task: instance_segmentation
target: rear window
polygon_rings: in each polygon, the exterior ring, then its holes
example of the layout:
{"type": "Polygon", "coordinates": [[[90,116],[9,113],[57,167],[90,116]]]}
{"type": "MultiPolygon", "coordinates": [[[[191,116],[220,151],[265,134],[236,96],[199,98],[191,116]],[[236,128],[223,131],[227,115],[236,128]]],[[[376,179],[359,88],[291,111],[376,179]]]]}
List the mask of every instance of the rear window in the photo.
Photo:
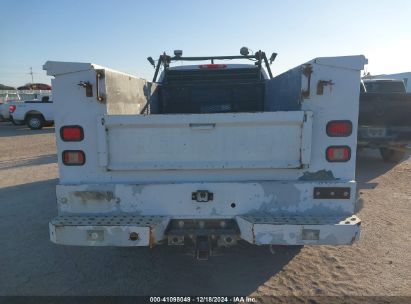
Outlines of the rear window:
{"type": "Polygon", "coordinates": [[[239,82],[247,82],[261,80],[264,78],[259,68],[257,67],[248,67],[246,68],[232,68],[210,69],[171,69],[165,71],[165,78],[163,82],[164,84],[169,85],[178,84],[176,85],[186,84],[207,83],[205,82],[216,83],[239,82]]]}
{"type": "Polygon", "coordinates": [[[373,82],[364,82],[365,86],[368,93],[405,93],[405,88],[403,82],[395,81],[377,81],[373,82]]]}

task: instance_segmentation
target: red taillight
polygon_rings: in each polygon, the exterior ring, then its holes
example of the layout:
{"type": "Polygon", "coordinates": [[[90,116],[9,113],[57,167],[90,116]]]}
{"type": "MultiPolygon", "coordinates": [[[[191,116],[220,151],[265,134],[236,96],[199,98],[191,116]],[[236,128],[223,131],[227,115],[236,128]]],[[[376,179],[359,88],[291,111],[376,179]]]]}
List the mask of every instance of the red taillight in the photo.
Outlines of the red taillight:
{"type": "Polygon", "coordinates": [[[14,105],[10,105],[9,108],[9,113],[13,113],[16,109],[16,106],[14,105]]]}
{"type": "Polygon", "coordinates": [[[216,69],[225,68],[228,66],[225,64],[205,64],[197,66],[201,69],[216,69]]]}
{"type": "Polygon", "coordinates": [[[64,165],[71,166],[79,166],[84,165],[85,161],[85,155],[83,151],[79,150],[67,150],[62,152],[62,160],[64,165]]]}
{"type": "Polygon", "coordinates": [[[82,141],[84,137],[84,135],[83,128],[80,126],[64,126],[60,128],[60,135],[62,140],[65,141],[82,141]]]}
{"type": "Polygon", "coordinates": [[[332,162],[345,162],[351,159],[351,151],[350,147],[346,146],[331,146],[327,148],[326,153],[326,157],[327,161],[332,162]]]}
{"type": "Polygon", "coordinates": [[[346,137],[351,135],[352,133],[352,125],[351,121],[346,120],[342,121],[329,121],[326,127],[326,132],[328,136],[333,137],[346,137]]]}

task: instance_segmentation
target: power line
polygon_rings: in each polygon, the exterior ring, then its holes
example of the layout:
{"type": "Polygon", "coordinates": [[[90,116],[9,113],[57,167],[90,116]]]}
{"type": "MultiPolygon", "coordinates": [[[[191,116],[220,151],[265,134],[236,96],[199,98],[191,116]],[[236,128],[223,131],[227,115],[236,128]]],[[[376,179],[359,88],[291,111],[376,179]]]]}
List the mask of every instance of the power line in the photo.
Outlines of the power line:
{"type": "MultiPolygon", "coordinates": [[[[27,75],[27,72],[0,72],[0,75],[27,75]]],[[[33,72],[33,75],[44,74],[42,73],[41,73],[33,72]]]]}

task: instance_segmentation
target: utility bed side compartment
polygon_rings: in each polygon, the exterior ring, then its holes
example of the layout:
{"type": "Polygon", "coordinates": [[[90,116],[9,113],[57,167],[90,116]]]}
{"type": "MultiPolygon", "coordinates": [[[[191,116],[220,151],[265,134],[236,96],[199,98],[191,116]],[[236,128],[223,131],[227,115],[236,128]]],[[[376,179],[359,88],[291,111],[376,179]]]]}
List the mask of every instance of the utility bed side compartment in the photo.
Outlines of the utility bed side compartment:
{"type": "Polygon", "coordinates": [[[313,121],[311,141],[311,160],[309,168],[305,168],[300,172],[301,178],[307,180],[332,179],[355,180],[355,167],[357,140],[357,136],[360,72],[367,60],[363,55],[349,56],[316,58],[268,80],[266,84],[265,111],[311,111],[313,115],[313,121]],[[328,124],[333,121],[343,121],[350,122],[352,126],[350,135],[345,136],[329,136],[326,131],[328,124]],[[349,160],[345,162],[329,162],[326,157],[326,150],[331,146],[348,147],[350,156],[349,160]]]}

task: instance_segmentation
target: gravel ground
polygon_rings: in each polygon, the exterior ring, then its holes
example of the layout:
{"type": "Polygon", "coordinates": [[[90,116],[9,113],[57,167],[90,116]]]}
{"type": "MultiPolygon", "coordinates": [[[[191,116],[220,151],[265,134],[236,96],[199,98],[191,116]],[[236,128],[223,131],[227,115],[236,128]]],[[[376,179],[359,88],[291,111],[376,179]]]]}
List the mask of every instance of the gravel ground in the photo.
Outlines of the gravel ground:
{"type": "Polygon", "coordinates": [[[256,247],[244,244],[231,249],[221,256],[213,257],[207,262],[201,262],[181,253],[179,248],[160,246],[153,249],[141,248],[123,248],[69,247],[53,245],[48,238],[48,221],[56,215],[55,188],[58,178],[53,127],[38,131],[32,131],[23,126],[16,127],[6,123],[0,124],[0,295],[196,295],[252,295],[256,296],[273,295],[411,295],[411,158],[397,165],[383,163],[376,153],[366,151],[358,157],[357,178],[360,190],[359,216],[363,220],[361,240],[352,246],[319,246],[278,250],[274,255],[265,247],[256,247]]]}

